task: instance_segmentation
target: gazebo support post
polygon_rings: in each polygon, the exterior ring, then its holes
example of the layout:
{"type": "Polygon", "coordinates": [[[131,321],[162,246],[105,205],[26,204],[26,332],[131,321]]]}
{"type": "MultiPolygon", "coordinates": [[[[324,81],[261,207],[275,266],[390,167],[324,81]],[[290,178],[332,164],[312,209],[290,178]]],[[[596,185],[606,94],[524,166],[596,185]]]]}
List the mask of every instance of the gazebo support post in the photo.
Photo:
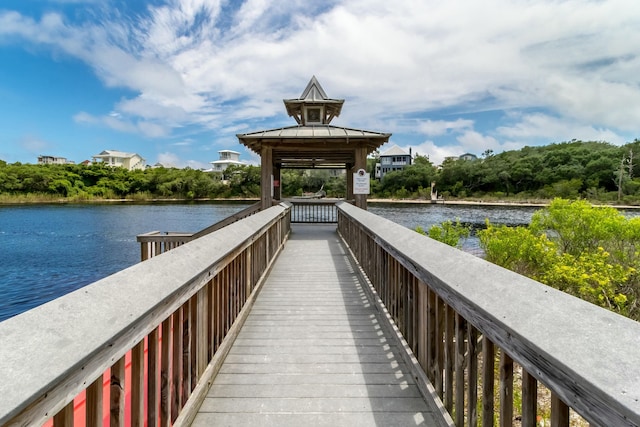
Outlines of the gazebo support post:
{"type": "Polygon", "coordinates": [[[273,171],[272,152],[272,148],[264,145],[261,150],[261,209],[264,210],[270,208],[273,202],[273,190],[272,183],[273,171]]]}
{"type": "Polygon", "coordinates": [[[355,170],[352,164],[346,164],[346,200],[350,202],[350,201],[354,200],[353,187],[354,182],[353,178],[353,174],[355,170]]]}
{"type": "MultiPolygon", "coordinates": [[[[362,146],[358,146],[355,150],[355,164],[353,170],[354,173],[361,169],[366,169],[366,156],[367,154],[366,147],[362,146]]],[[[354,194],[355,202],[355,206],[365,210],[367,209],[367,194],[354,194]]],[[[353,174],[351,174],[351,188],[353,192],[353,174]]]]}
{"type": "Polygon", "coordinates": [[[273,166],[274,185],[273,189],[274,197],[275,201],[280,201],[281,199],[281,190],[282,186],[281,175],[281,171],[280,166],[277,164],[273,166]]]}

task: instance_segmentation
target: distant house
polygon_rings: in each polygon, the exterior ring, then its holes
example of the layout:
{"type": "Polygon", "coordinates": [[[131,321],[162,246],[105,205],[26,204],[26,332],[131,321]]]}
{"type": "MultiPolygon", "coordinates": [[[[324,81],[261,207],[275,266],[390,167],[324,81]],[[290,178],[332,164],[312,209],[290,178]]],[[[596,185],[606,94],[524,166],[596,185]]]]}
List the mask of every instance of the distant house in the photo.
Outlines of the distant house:
{"type": "Polygon", "coordinates": [[[68,161],[67,158],[63,157],[49,156],[38,156],[38,160],[37,163],[40,164],[74,164],[74,162],[72,161],[68,161]]]}
{"type": "Polygon", "coordinates": [[[479,158],[475,155],[470,153],[465,153],[458,157],[458,160],[462,160],[473,161],[477,160],[479,158]]]}
{"type": "Polygon", "coordinates": [[[94,163],[103,163],[110,166],[117,167],[123,167],[129,170],[145,169],[146,165],[145,159],[135,153],[129,153],[113,150],[106,150],[92,157],[94,163]]]}
{"type": "Polygon", "coordinates": [[[451,156],[445,157],[444,161],[459,161],[457,160],[474,161],[479,159],[476,155],[470,153],[466,153],[459,156],[451,156]]]}
{"type": "Polygon", "coordinates": [[[411,164],[411,149],[408,153],[396,145],[395,145],[379,155],[379,161],[376,165],[375,178],[382,179],[388,173],[394,171],[401,170],[405,167],[411,164]]]}
{"type": "Polygon", "coordinates": [[[210,162],[212,165],[212,172],[224,172],[228,166],[233,165],[245,165],[247,164],[239,159],[240,153],[235,151],[229,150],[219,150],[219,160],[214,161],[210,162]]]}

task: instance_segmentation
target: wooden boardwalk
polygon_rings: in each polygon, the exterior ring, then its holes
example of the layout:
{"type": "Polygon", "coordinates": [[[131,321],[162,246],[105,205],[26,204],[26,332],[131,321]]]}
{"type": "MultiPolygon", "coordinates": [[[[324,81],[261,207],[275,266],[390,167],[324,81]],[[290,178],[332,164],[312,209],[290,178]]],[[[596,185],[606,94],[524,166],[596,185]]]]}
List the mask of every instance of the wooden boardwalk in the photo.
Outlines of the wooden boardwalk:
{"type": "Polygon", "coordinates": [[[385,335],[379,314],[365,292],[359,276],[348,259],[334,226],[296,225],[290,238],[275,265],[194,421],[193,426],[225,425],[232,426],[258,425],[309,426],[375,426],[443,425],[434,403],[424,400],[401,357],[394,340],[385,335]]]}

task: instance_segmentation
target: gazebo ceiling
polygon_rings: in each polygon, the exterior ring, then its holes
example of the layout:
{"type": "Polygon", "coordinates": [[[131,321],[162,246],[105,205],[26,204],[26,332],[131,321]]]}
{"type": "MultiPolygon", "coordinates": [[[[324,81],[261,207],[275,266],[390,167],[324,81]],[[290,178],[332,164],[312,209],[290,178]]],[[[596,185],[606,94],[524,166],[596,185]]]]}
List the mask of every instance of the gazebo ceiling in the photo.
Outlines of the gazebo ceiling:
{"type": "Polygon", "coordinates": [[[259,131],[237,135],[239,142],[261,156],[263,148],[270,148],[272,152],[272,163],[282,168],[343,168],[356,164],[356,148],[362,148],[368,155],[388,141],[392,134],[329,125],[330,120],[340,114],[343,100],[329,99],[314,75],[300,98],[284,100],[288,114],[296,119],[299,125],[288,127],[259,131]]]}

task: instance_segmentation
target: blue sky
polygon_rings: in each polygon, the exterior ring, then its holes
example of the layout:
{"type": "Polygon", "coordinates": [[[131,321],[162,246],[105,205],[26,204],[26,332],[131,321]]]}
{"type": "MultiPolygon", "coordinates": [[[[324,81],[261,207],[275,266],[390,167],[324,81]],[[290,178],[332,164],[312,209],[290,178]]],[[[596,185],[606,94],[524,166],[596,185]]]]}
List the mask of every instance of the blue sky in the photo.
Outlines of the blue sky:
{"type": "Polygon", "coordinates": [[[331,124],[392,133],[391,143],[427,155],[438,165],[445,156],[472,153],[479,155],[489,148],[495,152],[576,139],[624,144],[640,137],[640,4],[635,0],[395,0],[332,0],[319,2],[264,0],[1,0],[0,9],[0,159],[10,162],[35,163],[38,155],[63,156],[78,163],[106,149],[140,153],[149,163],[206,168],[222,149],[240,150],[242,159],[256,164],[259,160],[238,143],[235,134],[296,124],[286,113],[281,99],[298,97],[314,74],[330,97],[346,99],[341,116],[331,124]]]}

